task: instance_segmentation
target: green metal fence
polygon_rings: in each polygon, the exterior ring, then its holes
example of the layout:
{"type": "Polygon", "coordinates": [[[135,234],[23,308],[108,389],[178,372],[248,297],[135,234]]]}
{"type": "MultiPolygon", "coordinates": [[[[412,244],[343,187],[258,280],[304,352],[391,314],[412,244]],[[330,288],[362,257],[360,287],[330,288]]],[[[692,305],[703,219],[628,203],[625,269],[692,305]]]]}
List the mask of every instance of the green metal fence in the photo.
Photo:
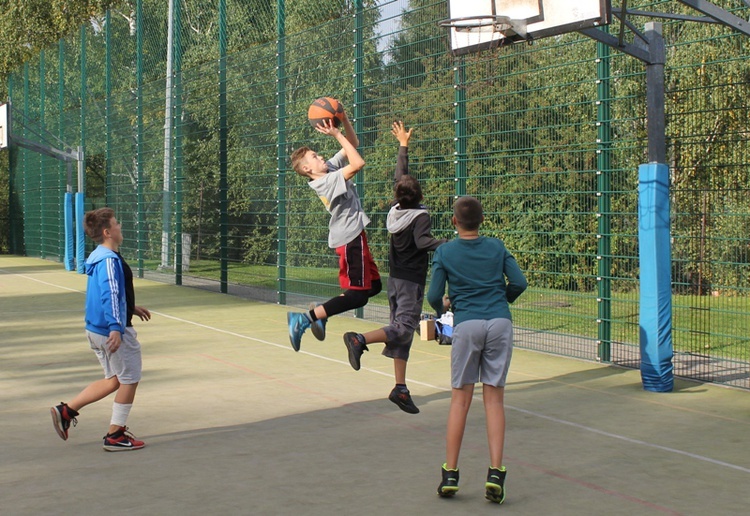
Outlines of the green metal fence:
{"type": "MultiPolygon", "coordinates": [[[[575,33],[453,59],[438,21],[448,16],[445,0],[257,0],[181,0],[174,4],[171,72],[168,76],[168,2],[132,0],[93,21],[10,77],[7,86],[14,112],[70,145],[85,147],[87,208],[111,205],[123,222],[123,252],[140,274],[185,284],[203,284],[299,307],[338,294],[335,254],[327,247],[327,213],[302,179],[289,169],[287,158],[293,149],[305,143],[330,156],[335,143],[313,131],[306,119],[307,106],[319,95],[339,97],[353,120],[367,165],[356,181],[371,223],[367,235],[381,270],[387,275],[387,217],[397,145],[388,131],[394,118],[416,128],[410,152],[414,172],[421,180],[437,237],[451,237],[450,212],[455,195],[471,194],[481,198],[486,212],[485,233],[503,238],[527,274],[531,287],[514,308],[518,346],[637,367],[639,362],[637,168],[646,158],[645,75],[642,63],[575,33]]],[[[744,63],[750,53],[749,39],[716,25],[665,21],[664,32],[667,45],[667,133],[672,185],[673,284],[673,333],[676,374],[749,388],[750,310],[748,238],[750,223],[747,120],[750,77],[744,63]]],[[[62,260],[62,195],[67,185],[65,165],[19,149],[10,155],[9,246],[12,253],[62,260]]],[[[387,320],[387,300],[377,297],[357,316],[387,320]]],[[[673,2],[628,2],[628,7],[680,10],[673,2]]],[[[744,19],[750,14],[742,2],[717,2],[744,19]]]]}

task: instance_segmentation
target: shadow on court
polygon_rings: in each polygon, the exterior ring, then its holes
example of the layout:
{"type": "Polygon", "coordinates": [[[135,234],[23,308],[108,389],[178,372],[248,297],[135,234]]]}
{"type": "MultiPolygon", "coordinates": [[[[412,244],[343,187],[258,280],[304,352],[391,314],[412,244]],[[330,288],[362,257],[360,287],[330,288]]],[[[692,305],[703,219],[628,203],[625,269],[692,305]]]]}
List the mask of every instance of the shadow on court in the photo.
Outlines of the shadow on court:
{"type": "Polygon", "coordinates": [[[153,321],[135,324],[143,347],[144,375],[127,425],[148,445],[141,451],[108,454],[100,446],[111,412],[111,398],[84,408],[65,443],[53,431],[48,407],[70,398],[102,373],[87,345],[82,330],[84,277],[36,259],[0,256],[0,486],[4,515],[65,514],[195,515],[202,514],[406,515],[507,514],[527,515],[740,514],[747,510],[746,484],[750,479],[748,392],[678,380],[676,393],[658,394],[643,391],[638,372],[516,349],[506,391],[507,417],[506,455],[508,499],[502,508],[484,501],[487,450],[481,396],[474,401],[462,447],[460,492],[454,499],[442,500],[435,493],[444,456],[445,425],[450,399],[449,373],[450,347],[415,340],[408,371],[409,385],[421,414],[407,415],[386,399],[393,383],[392,363],[380,355],[383,346],[371,346],[358,373],[349,367],[341,337],[345,331],[374,329],[376,324],[347,317],[332,318],[324,343],[305,335],[300,353],[291,351],[286,330],[286,308],[199,290],[136,280],[137,302],[153,311],[153,321]]]}

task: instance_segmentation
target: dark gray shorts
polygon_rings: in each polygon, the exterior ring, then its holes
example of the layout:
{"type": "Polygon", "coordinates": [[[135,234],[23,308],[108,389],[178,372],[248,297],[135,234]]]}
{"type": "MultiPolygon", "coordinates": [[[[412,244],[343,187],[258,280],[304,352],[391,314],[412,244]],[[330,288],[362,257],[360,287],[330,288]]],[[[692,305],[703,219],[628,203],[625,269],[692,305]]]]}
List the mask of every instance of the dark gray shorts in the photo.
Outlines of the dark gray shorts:
{"type": "Polygon", "coordinates": [[[453,330],[451,358],[451,384],[453,388],[460,388],[467,384],[474,384],[480,381],[484,384],[500,387],[504,387],[511,359],[513,344],[513,328],[511,320],[502,318],[487,320],[472,320],[464,321],[455,326],[453,330]]]}
{"type": "Polygon", "coordinates": [[[387,291],[390,308],[390,324],[382,329],[386,332],[387,341],[382,353],[386,357],[408,360],[415,332],[421,315],[424,295],[424,286],[417,283],[402,279],[389,277],[387,284],[387,291]]]}

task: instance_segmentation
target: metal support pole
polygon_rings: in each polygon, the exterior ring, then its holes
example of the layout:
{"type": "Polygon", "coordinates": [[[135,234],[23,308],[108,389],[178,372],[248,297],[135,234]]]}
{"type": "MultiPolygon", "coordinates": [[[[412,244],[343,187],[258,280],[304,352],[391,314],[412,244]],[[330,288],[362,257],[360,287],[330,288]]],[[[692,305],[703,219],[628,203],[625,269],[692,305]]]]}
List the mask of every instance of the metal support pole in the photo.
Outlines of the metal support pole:
{"type": "Polygon", "coordinates": [[[664,40],[662,34],[662,24],[658,22],[650,22],[645,25],[645,34],[649,42],[650,61],[646,65],[647,124],[648,142],[648,156],[649,162],[666,163],[665,109],[665,89],[664,68],[666,57],[664,40]]]}
{"type": "Polygon", "coordinates": [[[640,321],[641,378],[645,389],[657,392],[670,392],[673,388],[673,371],[671,267],[671,230],[670,225],[669,168],[666,162],[666,149],[664,99],[664,74],[665,50],[661,23],[651,22],[645,25],[645,33],[649,46],[650,59],[646,66],[647,90],[647,122],[649,163],[639,166],[639,249],[640,271],[640,321]]]}

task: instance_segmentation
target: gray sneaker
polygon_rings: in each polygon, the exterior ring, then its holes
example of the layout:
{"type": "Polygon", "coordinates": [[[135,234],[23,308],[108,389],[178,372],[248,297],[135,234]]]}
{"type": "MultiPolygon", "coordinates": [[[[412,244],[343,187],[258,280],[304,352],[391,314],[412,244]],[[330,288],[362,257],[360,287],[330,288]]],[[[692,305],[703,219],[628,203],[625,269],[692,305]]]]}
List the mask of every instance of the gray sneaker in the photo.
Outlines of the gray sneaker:
{"type": "MultiPolygon", "coordinates": [[[[325,340],[326,330],[326,325],[327,319],[319,319],[313,322],[312,321],[310,328],[313,335],[317,340],[321,341],[325,340]]],[[[320,303],[310,303],[309,308],[311,311],[315,309],[315,307],[320,305],[320,303]]]]}

